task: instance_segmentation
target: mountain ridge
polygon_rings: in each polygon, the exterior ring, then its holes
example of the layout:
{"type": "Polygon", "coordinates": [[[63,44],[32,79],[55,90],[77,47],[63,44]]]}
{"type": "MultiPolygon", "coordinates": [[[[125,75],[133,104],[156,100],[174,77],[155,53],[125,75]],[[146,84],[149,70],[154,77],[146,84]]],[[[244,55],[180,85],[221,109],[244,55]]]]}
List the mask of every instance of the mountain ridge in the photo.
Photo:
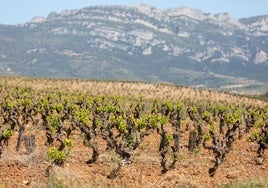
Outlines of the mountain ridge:
{"type": "Polygon", "coordinates": [[[6,74],[36,77],[55,77],[101,79],[106,80],[134,80],[154,82],[165,82],[214,89],[232,88],[231,91],[240,92],[268,92],[268,85],[268,59],[267,55],[268,51],[268,15],[248,18],[237,19],[226,13],[212,14],[189,8],[159,9],[146,5],[137,4],[129,6],[97,6],[71,10],[65,10],[59,13],[51,12],[46,18],[40,17],[34,17],[31,21],[17,25],[0,25],[0,40],[3,44],[0,48],[0,74],[6,74]],[[235,85],[243,86],[234,88],[235,85]]]}

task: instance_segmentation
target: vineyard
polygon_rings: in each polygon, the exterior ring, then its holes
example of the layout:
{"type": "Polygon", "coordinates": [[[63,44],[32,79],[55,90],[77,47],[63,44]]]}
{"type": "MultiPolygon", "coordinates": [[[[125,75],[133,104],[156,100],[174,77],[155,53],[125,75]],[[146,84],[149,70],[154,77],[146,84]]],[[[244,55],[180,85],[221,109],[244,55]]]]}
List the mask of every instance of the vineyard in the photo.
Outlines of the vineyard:
{"type": "Polygon", "coordinates": [[[268,103],[260,100],[213,91],[206,91],[164,84],[157,84],[122,82],[109,82],[74,80],[56,80],[42,79],[8,78],[2,77],[0,83],[0,187],[21,187],[25,186],[34,187],[206,187],[219,186],[237,181],[268,181],[268,103]]]}

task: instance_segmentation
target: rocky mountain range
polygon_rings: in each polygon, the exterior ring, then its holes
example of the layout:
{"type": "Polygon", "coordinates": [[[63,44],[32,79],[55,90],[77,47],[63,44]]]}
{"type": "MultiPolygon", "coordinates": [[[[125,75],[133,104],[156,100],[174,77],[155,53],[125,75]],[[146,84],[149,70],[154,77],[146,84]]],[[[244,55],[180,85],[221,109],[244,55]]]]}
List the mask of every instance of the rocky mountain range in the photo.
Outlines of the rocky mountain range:
{"type": "Polygon", "coordinates": [[[161,82],[206,88],[248,93],[268,92],[268,15],[237,19],[227,13],[212,14],[186,7],[170,9],[159,9],[143,4],[136,4],[129,6],[96,6],[73,10],[66,10],[59,13],[53,11],[46,17],[36,17],[24,24],[12,25],[0,25],[0,75],[16,75],[34,77],[75,78],[106,80],[119,80],[161,82]]]}

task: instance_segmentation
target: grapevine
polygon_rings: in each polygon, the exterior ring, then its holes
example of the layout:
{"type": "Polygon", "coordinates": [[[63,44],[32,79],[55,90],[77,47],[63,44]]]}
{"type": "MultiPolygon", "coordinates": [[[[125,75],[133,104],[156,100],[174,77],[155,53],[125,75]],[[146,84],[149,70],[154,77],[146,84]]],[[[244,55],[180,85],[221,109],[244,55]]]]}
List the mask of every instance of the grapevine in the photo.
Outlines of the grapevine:
{"type": "Polygon", "coordinates": [[[41,129],[45,131],[47,155],[50,160],[57,165],[62,166],[70,156],[71,149],[75,146],[73,138],[78,135],[83,139],[83,143],[91,152],[89,159],[84,162],[88,165],[96,162],[102,153],[115,152],[119,160],[117,167],[108,173],[107,178],[116,178],[122,167],[134,162],[135,154],[141,146],[145,144],[145,138],[151,135],[155,135],[159,141],[158,155],[163,174],[176,168],[180,162],[181,148],[186,146],[190,152],[196,151],[209,150],[215,158],[214,165],[207,170],[211,177],[215,176],[219,167],[232,149],[237,139],[243,139],[243,135],[249,135],[248,140],[257,144],[258,148],[255,161],[259,165],[263,164],[268,143],[268,112],[267,107],[235,105],[222,102],[212,104],[205,101],[196,103],[189,100],[176,101],[162,100],[157,99],[149,100],[144,97],[133,98],[126,101],[119,96],[104,96],[98,95],[94,96],[81,92],[76,93],[54,90],[36,90],[26,87],[16,87],[3,84],[0,91],[0,114],[2,122],[0,129],[0,158],[8,145],[8,140],[18,134],[16,151],[19,151],[24,140],[24,134],[27,126],[31,126],[35,129],[41,129]],[[183,140],[180,134],[189,131],[188,143],[183,140]],[[106,144],[106,150],[102,151],[99,146],[102,142],[106,144]],[[189,129],[184,130],[185,125],[184,120],[189,124],[189,129]]]}

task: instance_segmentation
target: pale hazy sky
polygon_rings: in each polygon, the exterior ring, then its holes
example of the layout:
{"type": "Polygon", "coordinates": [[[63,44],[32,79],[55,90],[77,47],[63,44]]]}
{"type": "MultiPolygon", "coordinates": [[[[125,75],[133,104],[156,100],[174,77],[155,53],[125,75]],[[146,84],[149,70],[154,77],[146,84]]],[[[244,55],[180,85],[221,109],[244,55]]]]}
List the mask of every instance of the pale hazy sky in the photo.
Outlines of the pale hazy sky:
{"type": "Polygon", "coordinates": [[[171,8],[175,8],[183,6],[200,9],[204,12],[216,13],[223,12],[227,12],[237,18],[268,14],[268,0],[160,0],[143,0],[138,1],[134,0],[1,0],[0,7],[0,24],[16,24],[23,23],[29,21],[33,17],[37,16],[41,16],[45,17],[52,11],[60,12],[66,9],[75,9],[82,8],[90,6],[99,5],[128,5],[138,3],[143,3],[162,9],[171,8]]]}

